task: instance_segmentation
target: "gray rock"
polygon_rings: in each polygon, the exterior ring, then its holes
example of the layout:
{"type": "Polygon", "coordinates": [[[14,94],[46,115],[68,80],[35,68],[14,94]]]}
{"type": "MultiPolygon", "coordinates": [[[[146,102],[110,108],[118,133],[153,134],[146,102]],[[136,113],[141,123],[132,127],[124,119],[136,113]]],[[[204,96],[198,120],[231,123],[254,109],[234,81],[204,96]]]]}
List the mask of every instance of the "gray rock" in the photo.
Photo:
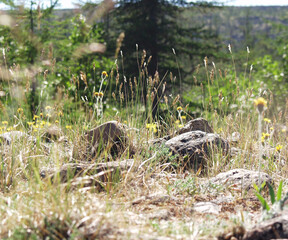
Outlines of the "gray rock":
{"type": "Polygon", "coordinates": [[[124,144],[127,139],[126,131],[125,130],[126,126],[116,121],[111,121],[103,124],[87,132],[86,137],[89,143],[92,143],[93,146],[96,146],[102,143],[105,145],[109,142],[114,143],[124,144]]]}
{"type": "Polygon", "coordinates": [[[277,217],[267,220],[256,225],[251,229],[247,231],[243,226],[240,226],[234,227],[232,231],[218,236],[218,240],[238,239],[247,240],[266,240],[283,239],[287,239],[288,237],[288,211],[286,210],[287,211],[280,212],[277,217]]]}
{"type": "Polygon", "coordinates": [[[171,138],[171,136],[167,136],[169,135],[162,137],[163,138],[151,139],[149,140],[148,143],[154,145],[161,145],[163,144],[171,138]]]}
{"type": "Polygon", "coordinates": [[[198,119],[194,119],[186,123],[185,126],[176,131],[174,134],[168,135],[161,138],[153,139],[148,142],[154,144],[159,144],[159,145],[163,144],[167,141],[175,136],[185,133],[193,131],[200,131],[208,133],[213,133],[213,129],[212,128],[209,124],[208,121],[203,118],[196,118],[198,119]]]}
{"type": "Polygon", "coordinates": [[[166,221],[171,217],[172,213],[167,209],[159,209],[156,211],[154,211],[149,214],[148,213],[148,218],[151,219],[166,220],[166,221]]]}
{"type": "Polygon", "coordinates": [[[126,132],[127,126],[116,121],[111,121],[103,124],[87,132],[81,139],[77,146],[74,146],[73,155],[74,158],[78,158],[87,160],[95,158],[101,154],[104,150],[109,153],[113,155],[118,155],[122,153],[128,146],[128,140],[126,132]]]}
{"type": "Polygon", "coordinates": [[[280,214],[280,216],[270,219],[261,223],[245,233],[242,239],[245,240],[252,240],[273,239],[284,239],[288,238],[288,211],[285,211],[280,214]]]}
{"type": "Polygon", "coordinates": [[[198,202],[194,204],[193,209],[198,212],[202,213],[215,214],[219,214],[221,211],[222,206],[216,204],[211,202],[198,202]]]}
{"type": "Polygon", "coordinates": [[[233,132],[229,138],[227,139],[231,142],[234,143],[238,143],[239,142],[241,138],[241,134],[238,132],[233,132]]]}
{"type": "Polygon", "coordinates": [[[54,182],[66,183],[70,181],[73,186],[79,185],[83,187],[84,186],[97,186],[101,190],[106,183],[112,184],[110,183],[114,180],[117,182],[124,172],[133,167],[134,161],[133,159],[126,159],[128,160],[100,163],[72,163],[63,165],[60,169],[43,168],[40,172],[40,176],[44,179],[48,180],[53,183],[54,182]]]}
{"type": "Polygon", "coordinates": [[[59,139],[64,135],[62,130],[59,126],[55,125],[52,125],[44,129],[44,133],[42,134],[42,138],[44,138],[44,140],[48,142],[52,142],[59,139]]]}
{"type": "Polygon", "coordinates": [[[180,155],[180,158],[184,159],[183,167],[187,168],[191,168],[197,171],[200,166],[205,166],[207,158],[211,157],[211,153],[220,152],[224,155],[228,155],[229,146],[228,142],[216,134],[199,131],[190,131],[192,132],[187,132],[177,136],[169,140],[164,145],[169,148],[174,153],[180,155]]]}
{"type": "MultiPolygon", "coordinates": [[[[233,185],[233,188],[238,188],[239,190],[243,190],[247,191],[251,189],[253,189],[253,185],[254,183],[258,185],[259,185],[259,173],[258,171],[254,171],[243,169],[234,169],[227,172],[224,172],[217,175],[217,176],[210,179],[209,182],[213,184],[220,185],[224,187],[233,185]]],[[[272,178],[267,174],[263,172],[260,172],[261,179],[261,183],[265,181],[265,182],[271,184],[272,186],[272,178]]]]}
{"type": "Polygon", "coordinates": [[[179,203],[177,198],[164,194],[153,194],[151,195],[146,196],[142,196],[139,198],[135,199],[132,201],[132,205],[135,205],[143,203],[148,204],[157,205],[161,205],[173,202],[174,203],[179,203]]]}
{"type": "Polygon", "coordinates": [[[187,132],[196,131],[200,131],[208,133],[214,133],[213,129],[212,128],[209,124],[208,121],[203,118],[199,118],[192,120],[185,124],[185,126],[179,129],[176,133],[176,135],[182,134],[187,132]]]}
{"type": "Polygon", "coordinates": [[[0,135],[0,144],[3,143],[9,145],[14,141],[20,141],[24,140],[24,139],[33,141],[34,139],[32,137],[25,133],[20,131],[9,131],[11,132],[6,132],[0,135]]]}
{"type": "Polygon", "coordinates": [[[231,147],[230,150],[230,156],[232,156],[232,157],[240,155],[243,151],[239,148],[233,147],[231,147]]]}

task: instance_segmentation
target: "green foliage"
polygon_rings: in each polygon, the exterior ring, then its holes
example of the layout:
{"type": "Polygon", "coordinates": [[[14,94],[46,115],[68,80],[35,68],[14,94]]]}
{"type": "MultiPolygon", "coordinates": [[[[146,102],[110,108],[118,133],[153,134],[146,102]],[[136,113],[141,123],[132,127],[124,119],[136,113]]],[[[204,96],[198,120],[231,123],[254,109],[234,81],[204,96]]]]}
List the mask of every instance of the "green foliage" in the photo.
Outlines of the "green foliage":
{"type": "Polygon", "coordinates": [[[51,219],[44,217],[44,221],[42,226],[37,229],[38,228],[27,228],[19,227],[15,229],[15,230],[9,238],[3,238],[6,239],[28,239],[32,240],[41,239],[49,239],[53,240],[62,239],[78,239],[79,235],[80,235],[77,230],[78,229],[73,228],[72,223],[71,223],[69,218],[64,220],[60,220],[60,219],[55,217],[51,219]]]}
{"type": "Polygon", "coordinates": [[[265,199],[260,193],[263,189],[265,187],[266,183],[265,182],[261,185],[260,189],[255,183],[254,186],[253,184],[255,191],[256,189],[255,194],[261,203],[263,208],[264,209],[268,211],[270,210],[270,207],[265,199]]]}
{"type": "Polygon", "coordinates": [[[276,196],[275,197],[275,192],[272,186],[268,183],[267,184],[269,192],[270,200],[272,205],[270,207],[267,201],[261,193],[261,192],[264,188],[266,184],[265,182],[262,184],[260,188],[255,184],[253,185],[255,190],[256,190],[255,193],[256,197],[258,198],[262,205],[263,209],[267,211],[268,212],[272,210],[273,207],[273,211],[275,211],[274,206],[276,206],[276,204],[279,208],[278,211],[281,210],[283,210],[283,205],[280,203],[284,201],[280,198],[282,198],[282,194],[283,180],[281,180],[279,184],[276,196]]]}
{"type": "MultiPolygon", "coordinates": [[[[125,32],[125,37],[123,41],[120,45],[123,55],[121,61],[125,59],[125,67],[121,66],[123,70],[123,75],[128,78],[136,76],[142,76],[146,74],[152,76],[157,72],[163,81],[173,81],[175,85],[180,86],[180,94],[182,94],[184,87],[183,82],[188,82],[189,75],[195,70],[196,61],[205,57],[209,52],[214,57],[217,53],[219,48],[219,44],[216,33],[211,29],[205,29],[203,25],[195,23],[188,25],[186,17],[183,13],[188,7],[187,1],[167,1],[149,0],[129,1],[119,1],[119,6],[112,15],[112,32],[117,38],[121,32],[125,32]],[[143,50],[143,57],[140,56],[143,50]],[[148,71],[146,72],[146,66],[148,71]],[[176,77],[170,77],[171,75],[176,77]]],[[[161,98],[159,88],[160,84],[158,82],[152,94],[155,96],[152,107],[152,114],[154,118],[158,108],[158,103],[161,98]]],[[[168,84],[165,91],[174,93],[175,86],[168,84]]],[[[146,106],[146,96],[148,92],[143,83],[143,100],[146,106]]],[[[191,2],[189,6],[194,5],[191,2]]],[[[144,79],[144,82],[148,80],[144,79]]]]}
{"type": "MultiPolygon", "coordinates": [[[[75,16],[71,15],[67,16],[56,15],[52,14],[55,5],[58,1],[54,1],[50,8],[44,9],[34,9],[35,4],[31,2],[31,9],[24,9],[23,13],[16,10],[11,10],[10,14],[18,17],[15,18],[18,25],[8,26],[0,25],[0,31],[1,35],[0,42],[4,49],[5,57],[0,60],[2,64],[7,70],[18,71],[22,74],[28,69],[32,74],[24,77],[24,81],[18,81],[17,84],[26,89],[25,100],[17,101],[15,104],[15,99],[11,98],[11,92],[6,101],[14,103],[8,105],[20,106],[26,108],[24,104],[30,105],[32,115],[41,112],[47,103],[52,100],[52,95],[65,93],[67,98],[72,99],[77,105],[81,100],[81,96],[86,98],[88,108],[91,108],[93,100],[93,91],[98,90],[101,82],[101,74],[103,70],[109,71],[114,64],[109,58],[102,53],[96,53],[89,50],[90,44],[94,43],[101,44],[105,52],[105,43],[104,38],[103,23],[96,23],[89,25],[83,15],[79,14],[75,16]]],[[[5,92],[9,92],[11,83],[15,84],[14,79],[3,79],[3,73],[1,76],[2,82],[1,87],[5,92]]],[[[103,84],[105,90],[107,85],[107,80],[103,84]]]]}
{"type": "Polygon", "coordinates": [[[191,66],[195,65],[194,59],[196,56],[198,60],[210,53],[215,54],[217,50],[217,35],[212,29],[206,30],[203,25],[194,22],[194,24],[186,24],[187,18],[183,12],[190,9],[185,1],[159,1],[155,0],[151,1],[141,0],[143,1],[120,1],[120,6],[114,14],[117,19],[114,27],[116,32],[125,32],[125,38],[123,42],[122,48],[125,58],[126,70],[129,74],[138,75],[138,70],[134,63],[140,61],[137,51],[146,50],[147,58],[152,57],[148,62],[148,71],[150,75],[153,75],[156,69],[160,74],[160,76],[164,75],[167,70],[177,74],[177,81],[178,83],[189,74],[191,73],[191,66]],[[176,62],[179,57],[179,63],[176,62]],[[189,62],[190,66],[185,64],[189,62]]]}
{"type": "Polygon", "coordinates": [[[36,234],[30,231],[32,230],[30,228],[29,230],[22,227],[18,227],[18,229],[17,227],[9,238],[3,238],[6,239],[15,240],[22,239],[37,240],[38,238],[37,234],[36,234]]]}
{"type": "Polygon", "coordinates": [[[253,65],[255,69],[256,72],[254,78],[256,78],[256,83],[254,84],[256,88],[257,84],[257,79],[259,85],[259,78],[261,78],[261,82],[262,80],[264,86],[262,88],[271,90],[273,93],[279,97],[283,96],[283,94],[287,92],[288,87],[285,83],[284,78],[283,69],[280,62],[276,60],[273,60],[271,56],[270,55],[266,55],[262,57],[257,59],[256,59],[253,65]],[[278,87],[280,83],[284,87],[280,88],[278,87]]]}
{"type": "Polygon", "coordinates": [[[169,184],[167,187],[168,193],[169,193],[192,196],[202,194],[208,194],[206,193],[213,194],[217,194],[226,190],[228,189],[223,186],[223,185],[214,184],[209,181],[204,183],[199,181],[202,181],[196,177],[190,177],[188,176],[184,179],[178,180],[173,183],[169,184]]]}
{"type": "Polygon", "coordinates": [[[171,188],[176,190],[173,190],[180,194],[186,194],[190,196],[194,196],[195,194],[199,193],[200,189],[197,183],[193,177],[189,177],[183,180],[177,180],[171,188]]]}
{"type": "Polygon", "coordinates": [[[103,27],[100,23],[89,26],[86,22],[85,17],[81,15],[78,15],[69,20],[69,24],[72,25],[71,34],[68,39],[63,39],[55,43],[55,55],[58,56],[58,61],[56,65],[55,74],[50,77],[50,80],[55,79],[55,75],[58,77],[54,81],[54,85],[64,85],[70,92],[74,94],[76,90],[80,90],[80,94],[86,95],[90,92],[90,99],[91,101],[93,88],[99,89],[100,85],[100,78],[102,71],[111,69],[114,63],[108,58],[97,53],[92,53],[84,54],[89,43],[104,43],[103,27]],[[81,72],[83,72],[86,76],[87,83],[79,78],[81,72]],[[72,76],[74,76],[74,80],[71,81],[72,76]]]}

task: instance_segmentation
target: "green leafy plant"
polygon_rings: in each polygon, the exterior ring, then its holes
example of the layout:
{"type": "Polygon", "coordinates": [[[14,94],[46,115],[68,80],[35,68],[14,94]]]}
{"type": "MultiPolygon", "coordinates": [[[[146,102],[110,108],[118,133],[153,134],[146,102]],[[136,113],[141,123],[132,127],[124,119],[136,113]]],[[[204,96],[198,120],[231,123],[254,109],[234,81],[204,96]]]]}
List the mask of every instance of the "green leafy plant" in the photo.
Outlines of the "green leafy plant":
{"type": "Polygon", "coordinates": [[[199,188],[197,183],[193,177],[188,177],[187,179],[179,180],[176,181],[172,187],[173,190],[174,188],[174,191],[180,194],[186,194],[192,196],[193,196],[198,193],[200,189],[199,188]]]}
{"type": "MultiPolygon", "coordinates": [[[[255,184],[254,183],[255,194],[261,203],[264,210],[269,211],[273,208],[272,207],[274,204],[284,202],[282,201],[281,201],[283,182],[283,180],[281,180],[278,187],[277,193],[275,196],[275,192],[271,184],[267,183],[267,186],[269,190],[269,192],[271,203],[272,204],[270,207],[267,201],[261,193],[261,192],[264,188],[266,184],[266,182],[263,183],[260,187],[260,188],[255,184]]],[[[283,204],[280,204],[280,210],[283,210],[283,204]]]]}

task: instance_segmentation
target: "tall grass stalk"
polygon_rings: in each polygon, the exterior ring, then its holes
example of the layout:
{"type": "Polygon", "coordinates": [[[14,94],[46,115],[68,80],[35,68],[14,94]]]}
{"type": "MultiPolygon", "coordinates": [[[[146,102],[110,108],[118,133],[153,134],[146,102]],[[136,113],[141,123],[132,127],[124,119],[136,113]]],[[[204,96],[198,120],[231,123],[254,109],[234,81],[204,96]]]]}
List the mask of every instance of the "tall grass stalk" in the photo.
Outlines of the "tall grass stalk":
{"type": "Polygon", "coordinates": [[[259,182],[259,188],[261,185],[261,173],[260,175],[261,169],[261,163],[263,152],[262,141],[261,136],[262,138],[262,114],[259,110],[258,119],[258,135],[259,141],[258,162],[259,166],[258,166],[259,182]]]}
{"type": "Polygon", "coordinates": [[[258,114],[258,129],[259,147],[259,151],[258,149],[259,157],[258,155],[259,161],[259,165],[258,169],[259,175],[259,187],[261,187],[261,173],[260,175],[261,167],[262,157],[263,153],[262,140],[262,115],[264,111],[264,107],[267,107],[267,102],[264,98],[260,97],[258,99],[254,100],[254,103],[257,108],[258,114]]]}
{"type": "Polygon", "coordinates": [[[229,52],[230,52],[233,65],[234,69],[235,77],[235,81],[237,81],[237,74],[235,62],[232,50],[231,44],[229,44],[228,47],[229,52]]]}
{"type": "Polygon", "coordinates": [[[248,46],[247,45],[247,50],[246,61],[244,73],[244,83],[246,79],[246,78],[248,63],[250,51],[248,46]]]}
{"type": "Polygon", "coordinates": [[[204,63],[206,75],[208,84],[209,95],[209,99],[211,99],[211,93],[210,80],[208,70],[208,59],[206,56],[204,59],[204,63]]]}
{"type": "Polygon", "coordinates": [[[179,91],[181,95],[183,92],[182,80],[180,68],[178,60],[175,49],[173,48],[172,47],[172,51],[175,57],[176,62],[178,71],[179,78],[180,84],[179,91]]]}

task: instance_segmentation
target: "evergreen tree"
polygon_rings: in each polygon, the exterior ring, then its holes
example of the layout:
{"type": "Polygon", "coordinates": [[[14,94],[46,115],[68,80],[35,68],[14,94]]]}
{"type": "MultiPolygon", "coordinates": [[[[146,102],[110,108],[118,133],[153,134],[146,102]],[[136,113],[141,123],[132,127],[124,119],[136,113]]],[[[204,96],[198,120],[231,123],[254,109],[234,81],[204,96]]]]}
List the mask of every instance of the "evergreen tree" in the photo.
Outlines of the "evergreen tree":
{"type": "MultiPolygon", "coordinates": [[[[185,61],[191,61],[195,55],[200,55],[203,59],[207,53],[203,53],[201,49],[206,48],[208,51],[212,49],[216,52],[217,44],[205,44],[204,39],[215,39],[212,33],[204,30],[203,26],[186,26],[183,17],[182,12],[195,4],[184,1],[150,0],[119,0],[117,9],[114,12],[114,24],[117,33],[124,32],[125,36],[121,49],[123,53],[125,68],[122,73],[128,78],[140,74],[143,69],[138,51],[144,50],[147,57],[145,60],[148,65],[148,74],[156,79],[165,75],[170,76],[166,71],[170,71],[177,76],[177,81],[180,85],[180,93],[182,89],[183,80],[190,72],[184,72],[183,66],[188,65],[184,62],[179,62],[175,59],[176,53],[185,61]]],[[[160,86],[153,86],[154,91],[153,116],[156,117],[159,87],[160,86]]],[[[142,97],[146,105],[146,97],[147,91],[145,83],[149,76],[145,76],[142,86],[144,88],[142,97]]],[[[194,71],[195,67],[189,69],[194,71]]],[[[211,5],[204,5],[206,6],[211,7],[211,5]]]]}

